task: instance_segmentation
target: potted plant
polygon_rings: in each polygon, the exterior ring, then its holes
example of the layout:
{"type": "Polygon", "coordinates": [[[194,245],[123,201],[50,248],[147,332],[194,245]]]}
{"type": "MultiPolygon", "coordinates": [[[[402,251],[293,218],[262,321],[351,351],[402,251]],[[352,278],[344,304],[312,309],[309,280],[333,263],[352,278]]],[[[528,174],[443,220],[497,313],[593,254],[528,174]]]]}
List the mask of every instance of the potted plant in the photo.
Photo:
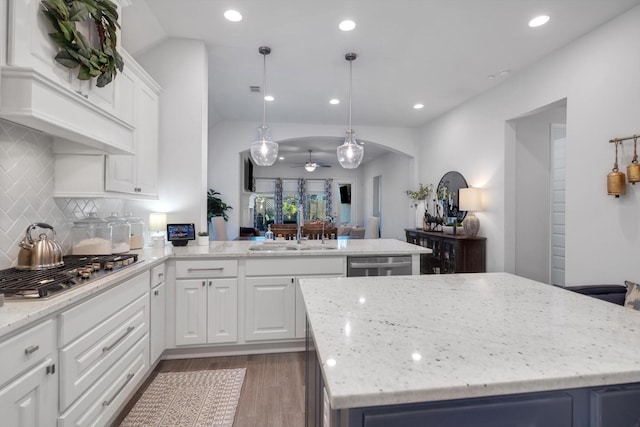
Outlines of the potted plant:
{"type": "Polygon", "coordinates": [[[202,231],[197,233],[197,242],[198,246],[208,246],[209,242],[209,233],[204,231],[202,231]]]}
{"type": "Polygon", "coordinates": [[[233,208],[224,202],[218,197],[220,193],[210,188],[207,193],[207,218],[208,222],[211,222],[211,218],[217,216],[222,216],[226,222],[228,220],[228,216],[226,211],[233,209],[233,208]]]}
{"type": "Polygon", "coordinates": [[[412,207],[416,208],[415,217],[415,225],[417,229],[422,229],[424,226],[424,220],[425,212],[428,212],[428,199],[429,195],[433,192],[433,185],[429,184],[425,186],[421,183],[419,185],[419,189],[416,191],[407,190],[406,192],[407,196],[413,200],[412,207]]]}

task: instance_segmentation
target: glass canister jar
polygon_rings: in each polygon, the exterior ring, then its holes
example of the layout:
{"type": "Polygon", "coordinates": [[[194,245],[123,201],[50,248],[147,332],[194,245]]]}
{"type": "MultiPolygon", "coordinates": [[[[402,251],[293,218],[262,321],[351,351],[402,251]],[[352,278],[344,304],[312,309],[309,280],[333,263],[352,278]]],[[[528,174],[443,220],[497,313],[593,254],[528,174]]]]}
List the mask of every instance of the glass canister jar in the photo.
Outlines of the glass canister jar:
{"type": "Polygon", "coordinates": [[[117,212],[112,212],[111,216],[104,218],[112,228],[112,253],[114,254],[127,253],[130,249],[130,226],[126,219],[119,217],[117,212]]]}
{"type": "Polygon", "coordinates": [[[142,249],[144,245],[144,221],[140,218],[135,217],[132,213],[127,213],[124,218],[130,226],[130,250],[138,249],[142,249]]]}
{"type": "Polygon", "coordinates": [[[97,217],[97,213],[89,213],[88,216],[75,222],[71,230],[72,238],[72,255],[108,255],[112,254],[112,227],[103,219],[97,217]]]}

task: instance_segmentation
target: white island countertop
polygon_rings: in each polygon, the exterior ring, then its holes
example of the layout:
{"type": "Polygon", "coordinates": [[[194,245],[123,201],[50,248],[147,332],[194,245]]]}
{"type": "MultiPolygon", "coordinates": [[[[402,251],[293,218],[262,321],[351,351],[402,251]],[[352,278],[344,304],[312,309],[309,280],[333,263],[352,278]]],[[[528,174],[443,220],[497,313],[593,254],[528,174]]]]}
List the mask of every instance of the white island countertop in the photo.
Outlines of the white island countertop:
{"type": "Polygon", "coordinates": [[[319,360],[332,409],[340,409],[490,396],[640,382],[640,312],[566,290],[505,273],[325,279],[301,279],[300,283],[319,360]]]}

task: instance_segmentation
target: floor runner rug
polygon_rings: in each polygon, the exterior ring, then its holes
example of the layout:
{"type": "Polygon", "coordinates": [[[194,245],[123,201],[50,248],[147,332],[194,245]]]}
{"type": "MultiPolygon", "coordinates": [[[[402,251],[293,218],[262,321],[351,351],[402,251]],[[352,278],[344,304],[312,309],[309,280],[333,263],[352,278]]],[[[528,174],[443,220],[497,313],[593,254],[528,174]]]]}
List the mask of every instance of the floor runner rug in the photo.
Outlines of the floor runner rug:
{"type": "Polygon", "coordinates": [[[124,427],[192,427],[217,426],[232,427],[245,374],[245,368],[238,369],[230,369],[178,372],[162,372],[157,375],[120,425],[124,427]]]}

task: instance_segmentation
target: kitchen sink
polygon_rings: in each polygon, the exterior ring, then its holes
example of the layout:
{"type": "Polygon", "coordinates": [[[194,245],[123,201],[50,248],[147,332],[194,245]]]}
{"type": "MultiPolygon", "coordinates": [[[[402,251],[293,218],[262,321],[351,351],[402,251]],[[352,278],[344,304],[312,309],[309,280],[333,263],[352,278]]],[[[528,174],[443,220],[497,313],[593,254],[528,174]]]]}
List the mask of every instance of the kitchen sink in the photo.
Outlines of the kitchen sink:
{"type": "Polygon", "coordinates": [[[259,244],[248,247],[250,248],[247,248],[251,251],[295,251],[299,249],[293,245],[285,245],[260,244],[259,244]]]}
{"type": "Polygon", "coordinates": [[[298,249],[300,250],[315,250],[319,251],[330,250],[336,250],[338,246],[324,245],[321,244],[317,245],[310,245],[312,246],[304,245],[298,249]]]}

